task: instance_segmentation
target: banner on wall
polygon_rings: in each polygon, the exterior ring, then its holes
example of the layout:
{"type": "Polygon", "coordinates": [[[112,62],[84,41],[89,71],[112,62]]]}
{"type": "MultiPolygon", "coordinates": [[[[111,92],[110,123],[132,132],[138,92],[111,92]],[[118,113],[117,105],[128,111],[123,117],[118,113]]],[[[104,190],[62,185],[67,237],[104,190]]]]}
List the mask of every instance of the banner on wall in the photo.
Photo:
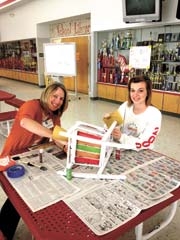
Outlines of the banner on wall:
{"type": "Polygon", "coordinates": [[[53,24],[50,25],[50,34],[51,38],[62,37],[72,36],[85,35],[89,35],[91,31],[90,30],[90,17],[87,17],[83,18],[83,17],[80,19],[72,19],[53,24]]]}

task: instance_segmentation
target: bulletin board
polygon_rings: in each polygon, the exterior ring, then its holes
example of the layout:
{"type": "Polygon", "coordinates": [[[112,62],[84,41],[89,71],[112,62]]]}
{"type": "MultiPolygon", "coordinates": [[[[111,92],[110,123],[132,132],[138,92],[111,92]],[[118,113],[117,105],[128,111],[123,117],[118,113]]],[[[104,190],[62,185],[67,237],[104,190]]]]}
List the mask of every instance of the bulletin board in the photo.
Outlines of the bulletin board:
{"type": "Polygon", "coordinates": [[[67,43],[46,43],[43,45],[44,51],[44,55],[45,73],[46,75],[63,76],[76,76],[76,43],[74,42],[69,42],[67,43]]]}
{"type": "Polygon", "coordinates": [[[130,48],[129,62],[129,66],[130,68],[141,69],[149,69],[150,67],[151,51],[151,46],[134,46],[130,48]]]}

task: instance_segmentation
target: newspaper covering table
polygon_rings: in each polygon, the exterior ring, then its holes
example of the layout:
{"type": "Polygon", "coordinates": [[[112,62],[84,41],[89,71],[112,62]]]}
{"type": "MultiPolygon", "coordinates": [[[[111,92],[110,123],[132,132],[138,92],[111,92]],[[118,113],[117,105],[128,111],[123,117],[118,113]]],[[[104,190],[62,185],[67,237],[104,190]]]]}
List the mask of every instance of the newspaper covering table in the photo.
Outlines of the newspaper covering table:
{"type": "Polygon", "coordinates": [[[179,187],[180,179],[180,173],[178,169],[180,168],[180,162],[153,151],[149,150],[144,150],[140,152],[128,151],[121,151],[121,156],[120,160],[116,160],[115,153],[111,157],[106,167],[105,173],[115,174],[120,173],[126,174],[126,181],[108,181],[96,187],[90,191],[82,192],[65,200],[66,204],[86,223],[88,227],[98,235],[102,235],[109,232],[138,215],[140,211],[151,207],[168,198],[171,196],[170,192],[179,187]]]}
{"type": "Polygon", "coordinates": [[[146,198],[128,188],[121,182],[114,180],[110,183],[98,186],[90,191],[83,192],[70,198],[65,200],[66,204],[71,208],[92,231],[98,235],[102,235],[107,233],[115,229],[133,218],[139,214],[141,210],[148,208],[170,197],[172,194],[168,194],[164,197],[160,199],[154,201],[146,198]]]}
{"type": "MultiPolygon", "coordinates": [[[[21,160],[17,160],[17,163],[23,165],[25,168],[25,175],[19,178],[8,178],[10,182],[22,198],[30,208],[34,212],[46,207],[71,195],[80,190],[74,185],[69,181],[65,178],[57,174],[56,173],[56,169],[60,169],[64,168],[65,159],[56,158],[56,154],[63,152],[55,148],[51,154],[47,152],[43,152],[43,157],[44,161],[41,165],[46,167],[47,171],[40,170],[38,167],[27,166],[28,163],[35,164],[39,163],[39,157],[38,150],[29,151],[19,155],[20,159],[21,160]]],[[[4,172],[5,176],[8,177],[6,172],[4,172]]]]}
{"type": "MultiPolygon", "coordinates": [[[[42,165],[47,168],[47,171],[41,171],[39,168],[27,166],[28,162],[39,164],[38,150],[33,150],[19,155],[20,159],[17,162],[23,164],[26,169],[26,174],[22,177],[18,179],[7,178],[32,211],[36,211],[46,207],[58,201],[63,200],[81,219],[88,227],[98,235],[102,235],[111,231],[138,215],[142,209],[146,209],[170,197],[173,190],[179,187],[180,179],[180,162],[150,150],[144,150],[137,152],[130,150],[121,151],[121,155],[120,159],[116,159],[116,152],[113,153],[105,169],[104,174],[126,174],[126,181],[91,179],[84,179],[74,178],[70,181],[56,173],[65,169],[66,159],[62,151],[55,147],[49,147],[43,154],[43,161],[42,165]]],[[[97,169],[94,167],[75,166],[72,171],[90,173],[96,173],[97,169]]]]}

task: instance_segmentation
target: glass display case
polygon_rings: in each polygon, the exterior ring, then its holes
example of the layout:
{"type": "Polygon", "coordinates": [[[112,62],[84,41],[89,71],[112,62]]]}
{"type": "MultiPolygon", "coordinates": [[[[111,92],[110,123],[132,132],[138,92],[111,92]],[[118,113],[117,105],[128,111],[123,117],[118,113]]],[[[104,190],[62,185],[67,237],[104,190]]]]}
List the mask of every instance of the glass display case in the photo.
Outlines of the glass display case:
{"type": "Polygon", "coordinates": [[[0,76],[2,77],[9,78],[22,81],[38,84],[38,78],[37,59],[36,40],[34,39],[28,39],[24,40],[20,40],[8,42],[4,42],[0,43],[0,76]]]}
{"type": "Polygon", "coordinates": [[[29,40],[24,40],[0,43],[0,68],[14,69],[23,71],[36,72],[37,72],[37,58],[36,47],[36,43],[35,39],[27,39],[29,40]]]}
{"type": "Polygon", "coordinates": [[[120,30],[99,32],[98,35],[97,70],[97,89],[98,97],[114,101],[122,102],[127,99],[127,84],[129,79],[136,74],[140,74],[143,73],[149,76],[152,81],[153,90],[152,99],[152,104],[165,112],[169,112],[177,114],[179,117],[180,109],[180,25],[175,26],[162,26],[155,28],[148,28],[120,30]],[[129,66],[129,57],[130,49],[135,46],[151,46],[150,63],[150,67],[147,69],[131,69],[129,66]],[[174,109],[166,101],[170,96],[174,105],[174,109]]]}

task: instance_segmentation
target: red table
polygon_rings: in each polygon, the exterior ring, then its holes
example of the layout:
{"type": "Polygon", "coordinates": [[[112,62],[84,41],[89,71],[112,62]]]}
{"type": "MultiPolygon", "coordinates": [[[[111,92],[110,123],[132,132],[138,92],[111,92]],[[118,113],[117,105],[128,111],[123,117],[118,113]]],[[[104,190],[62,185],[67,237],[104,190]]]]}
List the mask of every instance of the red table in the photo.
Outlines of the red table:
{"type": "MultiPolygon", "coordinates": [[[[13,118],[14,120],[15,114],[16,116],[16,111],[1,112],[1,103],[0,105],[0,111],[1,117],[0,122],[3,123],[1,122],[6,122],[6,129],[7,127],[6,132],[8,133],[4,133],[3,131],[0,133],[6,137],[9,135],[10,129],[10,122],[13,118]]],[[[2,90],[0,90],[0,101],[5,101],[16,97],[16,95],[2,90]]]]}
{"type": "MultiPolygon", "coordinates": [[[[93,233],[78,217],[62,200],[50,206],[39,211],[33,213],[11,185],[1,171],[0,176],[0,181],[5,192],[11,201],[18,211],[24,221],[27,225],[32,234],[36,240],[50,240],[48,239],[57,240],[115,240],[124,233],[135,227],[138,225],[140,227],[136,234],[140,235],[142,225],[141,223],[155,214],[164,208],[172,204],[173,203],[177,203],[177,201],[180,197],[180,188],[179,188],[172,192],[173,196],[166,200],[148,209],[141,212],[138,216],[121,226],[109,233],[102,236],[98,236],[93,233]]],[[[142,239],[140,236],[135,239],[142,239]]]]}
{"type": "Polygon", "coordinates": [[[8,92],[1,90],[0,91],[0,101],[4,101],[15,97],[17,95],[13,94],[12,94],[8,92]]]}
{"type": "MultiPolygon", "coordinates": [[[[0,101],[3,101],[11,99],[15,97],[17,96],[14,94],[12,94],[8,92],[1,90],[0,91],[0,101]]],[[[1,104],[0,106],[0,113],[1,111],[1,104]]]]}

